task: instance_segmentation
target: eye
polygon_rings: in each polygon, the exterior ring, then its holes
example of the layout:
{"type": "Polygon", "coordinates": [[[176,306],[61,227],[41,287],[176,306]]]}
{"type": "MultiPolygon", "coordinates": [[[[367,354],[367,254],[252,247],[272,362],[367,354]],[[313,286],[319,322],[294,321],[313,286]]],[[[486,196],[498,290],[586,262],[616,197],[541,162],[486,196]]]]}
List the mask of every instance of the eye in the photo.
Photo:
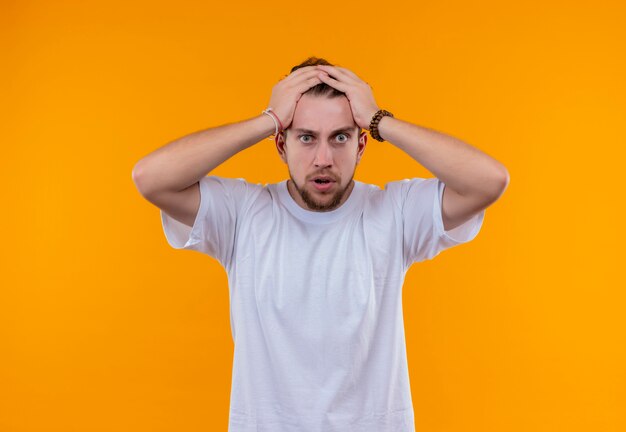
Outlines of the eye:
{"type": "Polygon", "coordinates": [[[346,138],[338,141],[340,141],[340,142],[344,143],[348,141],[349,140],[349,136],[348,135],[344,133],[341,133],[337,135],[337,138],[342,137],[342,136],[346,138]]]}
{"type": "Polygon", "coordinates": [[[311,135],[300,135],[299,137],[302,142],[306,143],[310,143],[312,141],[308,140],[302,140],[302,138],[307,137],[311,137],[311,135]]]}

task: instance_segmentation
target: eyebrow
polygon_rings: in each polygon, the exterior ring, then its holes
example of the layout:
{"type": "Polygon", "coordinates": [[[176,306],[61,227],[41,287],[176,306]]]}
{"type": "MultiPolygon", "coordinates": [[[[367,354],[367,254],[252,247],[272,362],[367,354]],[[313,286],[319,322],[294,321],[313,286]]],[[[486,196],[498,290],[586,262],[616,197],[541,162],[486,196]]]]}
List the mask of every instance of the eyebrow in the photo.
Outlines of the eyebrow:
{"type": "MultiPolygon", "coordinates": [[[[346,126],[348,127],[343,127],[339,129],[337,129],[331,132],[331,136],[332,135],[339,133],[348,132],[353,132],[355,128],[355,126],[346,126]]],[[[313,135],[317,135],[317,132],[314,131],[309,129],[301,128],[296,128],[293,132],[304,133],[313,135]]]]}

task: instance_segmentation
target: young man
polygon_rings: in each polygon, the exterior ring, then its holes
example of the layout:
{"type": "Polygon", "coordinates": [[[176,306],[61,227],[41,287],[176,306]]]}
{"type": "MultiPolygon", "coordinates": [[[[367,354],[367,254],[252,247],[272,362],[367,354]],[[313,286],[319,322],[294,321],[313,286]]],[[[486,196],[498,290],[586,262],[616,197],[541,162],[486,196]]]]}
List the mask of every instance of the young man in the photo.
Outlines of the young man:
{"type": "Polygon", "coordinates": [[[433,258],[443,250],[472,240],[481,228],[486,208],[499,198],[510,181],[504,166],[484,153],[452,137],[398,119],[379,110],[369,85],[348,69],[331,65],[323,59],[310,58],[274,86],[269,104],[272,109],[248,120],[193,133],[151,153],[137,164],[132,175],[142,195],[161,209],[162,223],[167,240],[173,248],[199,251],[218,259],[228,273],[234,353],[229,426],[229,431],[414,432],[413,412],[407,364],[401,300],[404,276],[412,263],[433,258]],[[360,129],[368,129],[376,139],[390,141],[437,176],[433,177],[388,182],[384,190],[352,179],[367,144],[367,134],[360,129]],[[273,134],[279,154],[288,167],[289,180],[263,186],[241,180],[205,175],[234,154],[273,134]]]}

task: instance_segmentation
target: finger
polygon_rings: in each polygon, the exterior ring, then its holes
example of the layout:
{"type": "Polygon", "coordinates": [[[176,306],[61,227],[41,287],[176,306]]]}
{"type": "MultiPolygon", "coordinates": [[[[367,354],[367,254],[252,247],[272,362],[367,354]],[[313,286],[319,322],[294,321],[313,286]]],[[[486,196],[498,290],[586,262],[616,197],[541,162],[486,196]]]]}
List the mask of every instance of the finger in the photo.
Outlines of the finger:
{"type": "Polygon", "coordinates": [[[335,66],[335,68],[339,70],[356,79],[361,79],[359,76],[349,69],[344,67],[339,66],[335,66]]]}
{"type": "Polygon", "coordinates": [[[362,79],[355,73],[348,69],[338,66],[334,67],[349,76],[353,78],[355,83],[364,83],[371,87],[369,84],[362,79]]]}
{"type": "MultiPolygon", "coordinates": [[[[336,80],[341,81],[355,81],[355,78],[346,69],[335,66],[322,65],[318,65],[318,68],[332,75],[336,80]]],[[[360,80],[357,76],[356,80],[360,80]]]]}
{"type": "Polygon", "coordinates": [[[296,93],[300,95],[304,93],[311,88],[317,85],[322,83],[321,79],[316,75],[305,80],[293,85],[292,90],[295,90],[296,93]]]}
{"type": "Polygon", "coordinates": [[[354,78],[355,82],[363,83],[367,85],[368,87],[372,88],[372,86],[367,82],[366,82],[353,72],[349,69],[336,66],[336,68],[350,76],[354,78]]]}
{"type": "Polygon", "coordinates": [[[296,76],[291,77],[291,79],[287,81],[287,78],[285,81],[291,86],[297,86],[301,83],[308,80],[309,79],[318,75],[320,71],[314,68],[315,69],[308,70],[301,73],[296,76]]]}
{"type": "Polygon", "coordinates": [[[285,80],[293,80],[293,79],[298,77],[301,75],[305,74],[310,71],[316,71],[315,66],[306,66],[298,69],[292,72],[288,75],[286,76],[285,80]]]}
{"type": "Polygon", "coordinates": [[[323,82],[319,76],[320,75],[317,75],[306,81],[305,85],[307,86],[305,90],[307,90],[315,86],[315,85],[322,84],[323,82]]]}
{"type": "Polygon", "coordinates": [[[347,94],[348,88],[349,90],[349,85],[345,83],[343,83],[331,77],[325,72],[320,72],[319,74],[319,78],[325,83],[338,90],[347,94]]]}

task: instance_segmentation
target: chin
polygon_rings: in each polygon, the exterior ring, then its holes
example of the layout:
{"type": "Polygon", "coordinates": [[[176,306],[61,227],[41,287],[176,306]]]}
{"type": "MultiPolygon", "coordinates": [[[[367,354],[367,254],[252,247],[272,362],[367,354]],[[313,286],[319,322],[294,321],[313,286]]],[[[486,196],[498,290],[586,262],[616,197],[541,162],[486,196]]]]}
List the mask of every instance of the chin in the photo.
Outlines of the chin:
{"type": "Polygon", "coordinates": [[[316,190],[314,186],[309,184],[304,188],[299,190],[302,199],[311,211],[330,211],[336,209],[340,204],[347,190],[347,185],[340,185],[336,187],[334,192],[325,193],[316,190]]]}
{"type": "Polygon", "coordinates": [[[297,181],[296,182],[290,170],[290,175],[291,183],[294,187],[296,192],[309,210],[314,211],[330,211],[339,207],[352,181],[352,175],[347,184],[342,184],[340,176],[335,176],[338,180],[332,190],[327,192],[317,190],[315,186],[305,179],[301,182],[297,181]]]}

